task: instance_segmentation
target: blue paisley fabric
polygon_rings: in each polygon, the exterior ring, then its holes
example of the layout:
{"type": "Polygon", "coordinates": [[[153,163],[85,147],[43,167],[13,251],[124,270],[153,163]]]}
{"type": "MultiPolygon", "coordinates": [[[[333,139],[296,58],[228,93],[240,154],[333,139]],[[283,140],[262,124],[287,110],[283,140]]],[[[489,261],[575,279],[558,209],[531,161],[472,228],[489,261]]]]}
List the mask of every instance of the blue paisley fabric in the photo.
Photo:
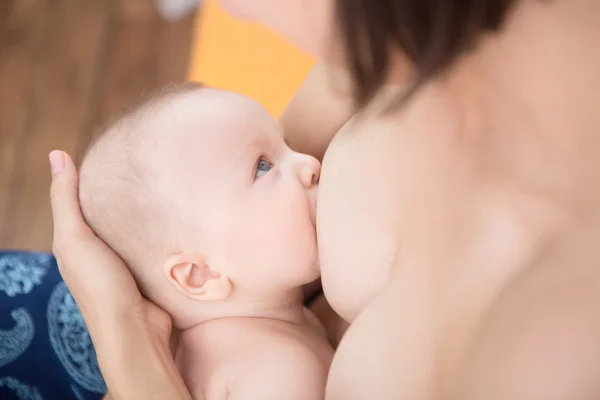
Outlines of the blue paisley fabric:
{"type": "Polygon", "coordinates": [[[37,400],[60,399],[91,400],[101,399],[107,390],[99,369],[94,348],[82,317],[77,306],[61,278],[54,258],[50,254],[30,252],[0,252],[0,399],[37,400]]]}

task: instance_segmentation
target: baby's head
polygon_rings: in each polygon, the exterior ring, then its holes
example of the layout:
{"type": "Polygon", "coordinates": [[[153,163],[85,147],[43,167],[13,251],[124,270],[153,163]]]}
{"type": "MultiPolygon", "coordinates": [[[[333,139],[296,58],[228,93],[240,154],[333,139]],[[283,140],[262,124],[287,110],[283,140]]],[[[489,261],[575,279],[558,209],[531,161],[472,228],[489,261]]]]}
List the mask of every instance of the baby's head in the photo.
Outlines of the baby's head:
{"type": "MultiPolygon", "coordinates": [[[[196,307],[200,301],[206,304],[270,301],[319,277],[315,227],[315,199],[320,165],[314,158],[294,152],[286,146],[277,122],[256,102],[234,93],[186,84],[159,93],[112,124],[89,149],[82,162],[80,170],[80,202],[86,220],[99,236],[121,256],[128,265],[145,295],[175,315],[181,307],[196,307]]],[[[194,317],[184,312],[183,320],[194,317]]]]}

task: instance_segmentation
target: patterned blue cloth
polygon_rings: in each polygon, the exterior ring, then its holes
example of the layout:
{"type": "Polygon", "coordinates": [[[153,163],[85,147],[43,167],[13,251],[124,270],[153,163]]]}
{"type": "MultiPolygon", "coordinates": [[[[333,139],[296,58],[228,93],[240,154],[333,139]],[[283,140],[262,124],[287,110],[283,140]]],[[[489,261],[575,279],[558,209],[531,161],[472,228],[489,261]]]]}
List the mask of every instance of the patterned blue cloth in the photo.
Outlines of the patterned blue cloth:
{"type": "Polygon", "coordinates": [[[37,400],[60,399],[101,399],[106,390],[98,365],[93,345],[77,306],[61,278],[54,257],[45,253],[0,252],[0,399],[37,400]]]}

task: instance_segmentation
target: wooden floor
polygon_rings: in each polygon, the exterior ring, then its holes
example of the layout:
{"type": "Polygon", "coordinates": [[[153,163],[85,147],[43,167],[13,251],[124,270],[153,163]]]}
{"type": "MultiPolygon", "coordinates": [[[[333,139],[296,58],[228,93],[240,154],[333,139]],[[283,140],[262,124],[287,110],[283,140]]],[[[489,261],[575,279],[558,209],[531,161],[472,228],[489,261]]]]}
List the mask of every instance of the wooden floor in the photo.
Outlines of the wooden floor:
{"type": "Polygon", "coordinates": [[[56,147],[74,154],[86,145],[95,127],[122,107],[137,99],[142,93],[165,84],[185,80],[193,33],[193,16],[174,23],[163,22],[155,13],[149,0],[0,0],[0,249],[23,249],[50,250],[52,238],[52,226],[48,193],[50,179],[46,153],[56,147]]]}

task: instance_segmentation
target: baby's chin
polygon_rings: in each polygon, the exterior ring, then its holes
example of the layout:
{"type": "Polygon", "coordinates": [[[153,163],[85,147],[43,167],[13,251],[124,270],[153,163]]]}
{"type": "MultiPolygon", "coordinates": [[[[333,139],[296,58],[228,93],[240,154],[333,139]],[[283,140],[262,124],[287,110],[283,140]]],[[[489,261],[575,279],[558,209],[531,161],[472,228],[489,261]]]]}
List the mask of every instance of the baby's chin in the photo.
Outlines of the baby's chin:
{"type": "Polygon", "coordinates": [[[318,259],[317,253],[315,250],[313,259],[306,259],[301,261],[297,258],[298,262],[293,264],[292,269],[288,270],[288,278],[292,278],[292,281],[287,281],[294,286],[303,286],[312,282],[316,280],[321,276],[320,266],[318,259]]]}
{"type": "Polygon", "coordinates": [[[309,264],[307,277],[308,281],[304,284],[306,284],[310,283],[320,278],[321,274],[320,266],[317,249],[315,249],[315,259],[309,264]]]}

